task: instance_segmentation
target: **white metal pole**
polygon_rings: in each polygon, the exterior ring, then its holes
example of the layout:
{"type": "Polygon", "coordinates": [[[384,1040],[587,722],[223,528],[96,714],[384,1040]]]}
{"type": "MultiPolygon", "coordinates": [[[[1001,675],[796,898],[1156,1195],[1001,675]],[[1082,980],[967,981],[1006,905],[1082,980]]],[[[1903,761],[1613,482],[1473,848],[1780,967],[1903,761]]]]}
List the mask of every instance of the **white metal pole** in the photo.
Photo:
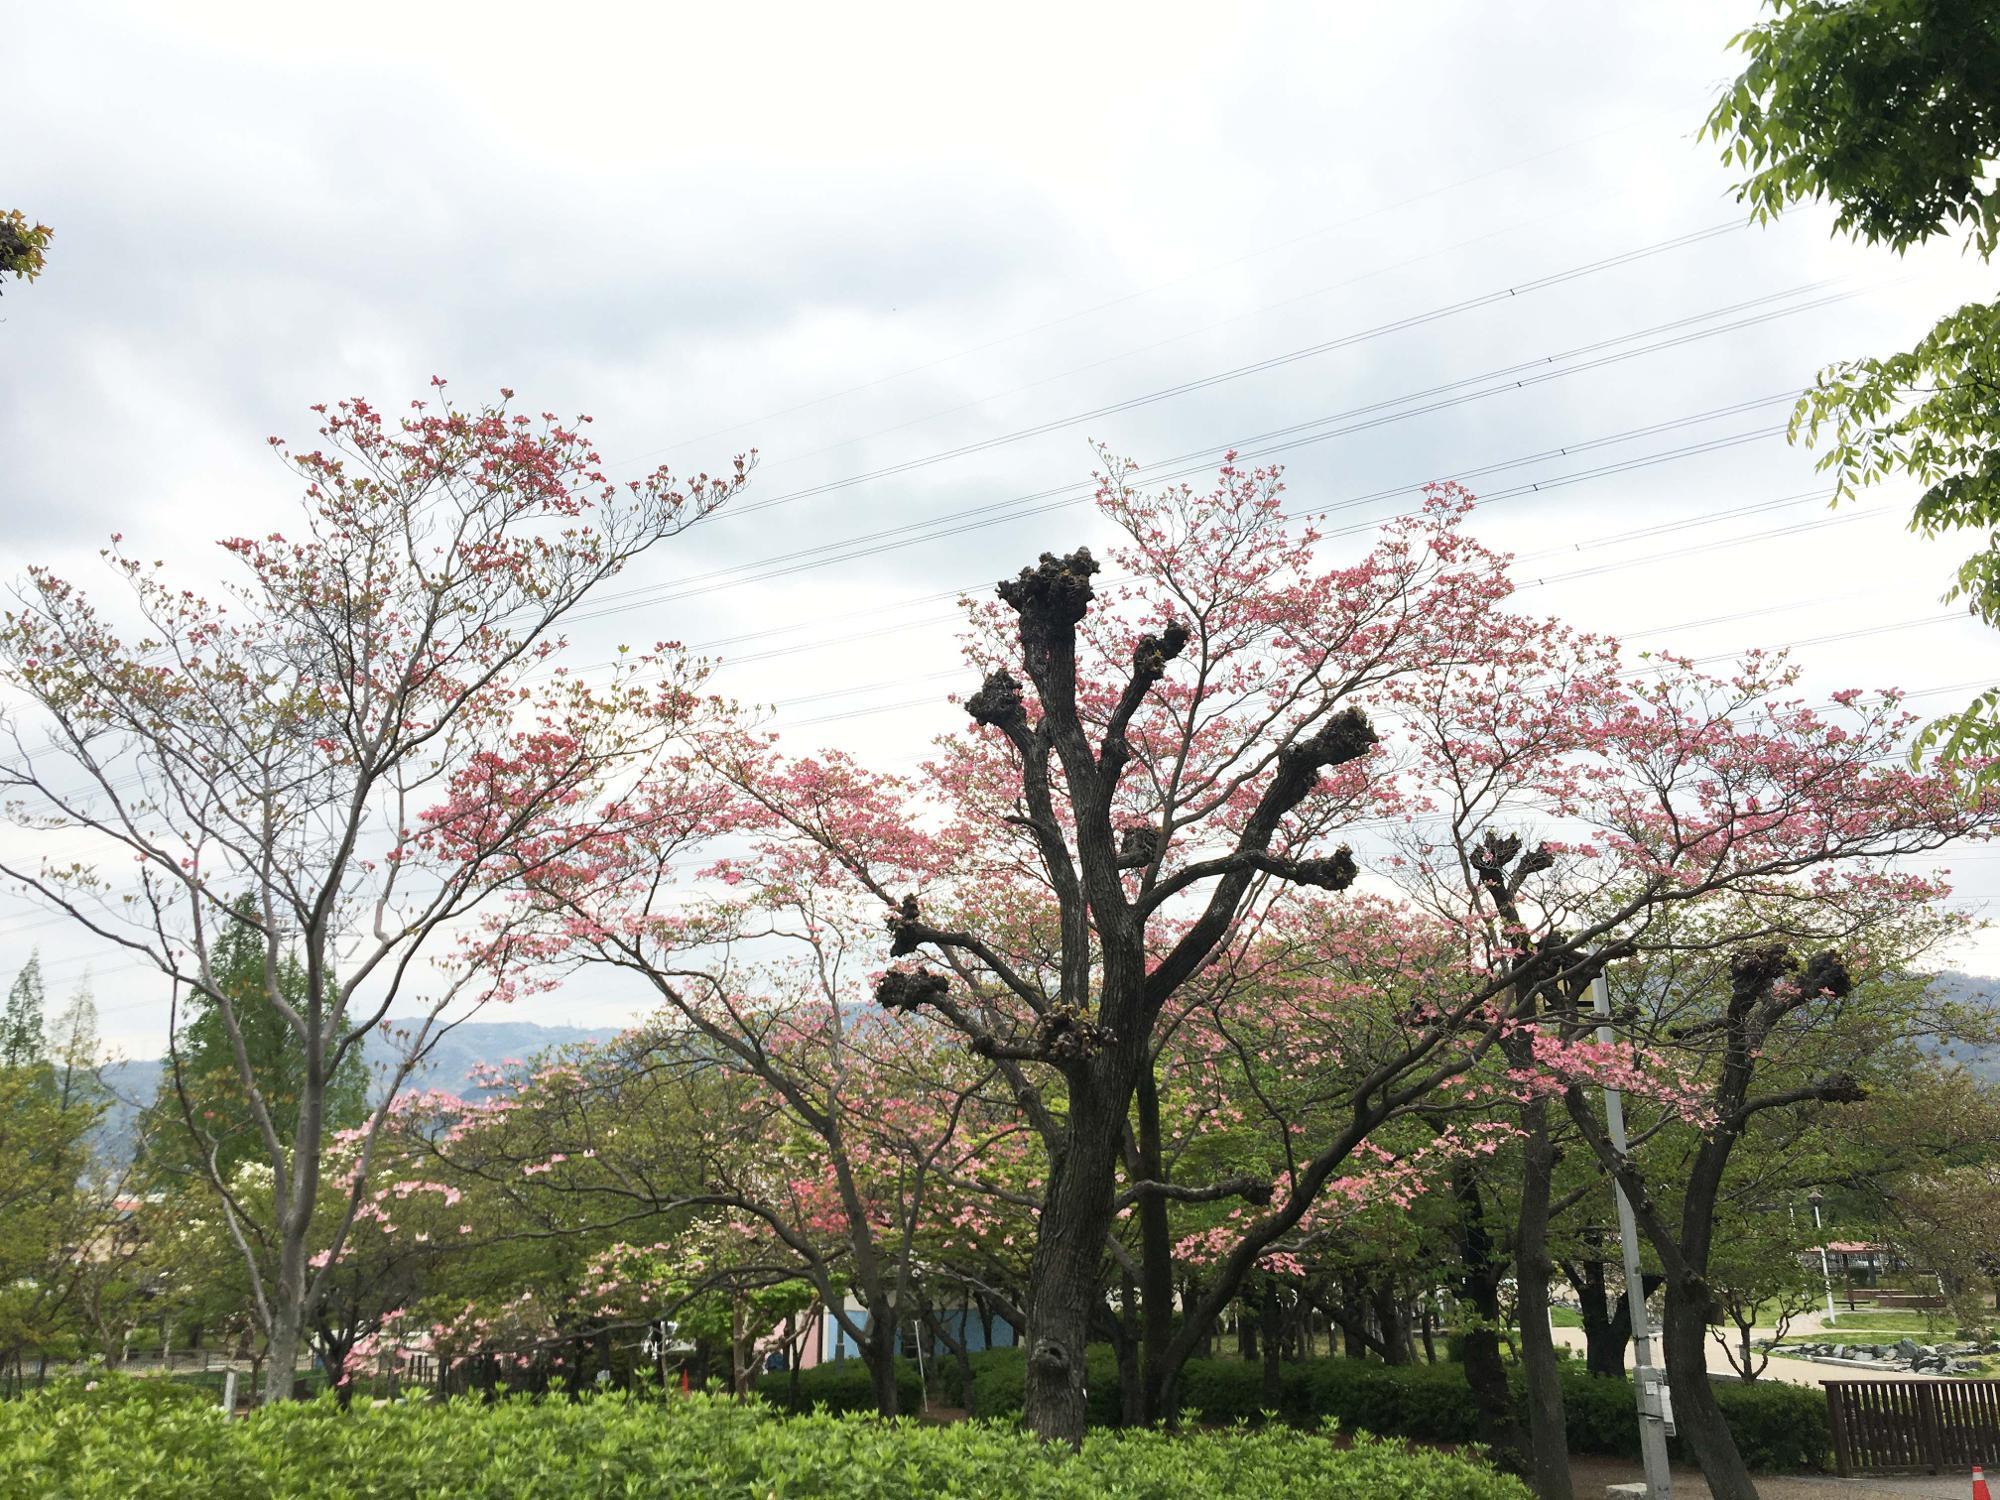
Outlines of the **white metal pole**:
{"type": "Polygon", "coordinates": [[[1812,1201],[1812,1208],[1822,1270],[1823,1284],[1827,1306],[1829,1326],[1833,1325],[1836,1317],[1834,1300],[1831,1288],[1829,1263],[1824,1238],[1819,1201],[1812,1201]]]}
{"type": "MultiPolygon", "coordinates": [[[[1664,1370],[1654,1365],[1635,1217],[1623,1187],[1614,1176],[1613,1187],[1618,1214],[1634,1354],[1634,1374],[1640,1430],[1642,1458],[1649,1500],[1671,1500],[1672,1486],[1665,1441],[1672,1429],[1671,1396],[1664,1370]]],[[[1620,1090],[1605,1088],[1607,1124],[1612,1148],[1622,1158],[1628,1146],[1620,1090]]],[[[1601,975],[1591,982],[1593,1009],[1600,1022],[1597,1033],[1600,1044],[1614,1043],[1607,983],[1601,975]]]]}

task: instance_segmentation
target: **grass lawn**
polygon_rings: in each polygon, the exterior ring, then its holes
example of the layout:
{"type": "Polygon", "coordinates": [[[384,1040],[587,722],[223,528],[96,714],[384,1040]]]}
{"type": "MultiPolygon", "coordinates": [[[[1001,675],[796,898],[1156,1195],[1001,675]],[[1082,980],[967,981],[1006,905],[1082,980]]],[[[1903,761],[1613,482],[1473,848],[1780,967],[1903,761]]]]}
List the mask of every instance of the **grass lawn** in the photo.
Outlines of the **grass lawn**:
{"type": "Polygon", "coordinates": [[[1913,1310],[1903,1311],[1838,1312],[1829,1326],[1840,1331],[1955,1334],[1959,1325],[1956,1317],[1947,1309],[1939,1309],[1931,1313],[1913,1310]]]}
{"type": "Polygon", "coordinates": [[[1551,1308],[1551,1319],[1553,1327],[1562,1328],[1581,1328],[1583,1324],[1580,1313],[1572,1309],[1560,1307],[1551,1308]]]}

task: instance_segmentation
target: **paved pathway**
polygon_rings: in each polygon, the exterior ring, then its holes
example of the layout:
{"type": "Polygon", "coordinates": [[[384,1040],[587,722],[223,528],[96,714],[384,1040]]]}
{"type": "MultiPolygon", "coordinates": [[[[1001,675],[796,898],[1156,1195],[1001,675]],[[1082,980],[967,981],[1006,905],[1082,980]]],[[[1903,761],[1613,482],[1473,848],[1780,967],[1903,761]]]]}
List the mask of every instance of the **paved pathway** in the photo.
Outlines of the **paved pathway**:
{"type": "MultiPolygon", "coordinates": [[[[1892,1370],[1871,1371],[1861,1366],[1825,1364],[1803,1359],[1773,1356],[1758,1379],[1817,1388],[1822,1381],[1833,1379],[1947,1379],[1951,1377],[1892,1370]]],[[[1731,1379],[1740,1379],[1726,1352],[1736,1347],[1736,1329],[1711,1329],[1707,1363],[1710,1374],[1731,1379]]],[[[1787,1327],[1787,1337],[1801,1337],[1827,1331],[1825,1313],[1804,1314],[1787,1327]]],[[[1557,1344],[1582,1356],[1587,1345],[1582,1329],[1558,1328],[1552,1330],[1557,1344]]],[[[1900,1337],[1917,1337],[1919,1342],[1933,1342],[1918,1336],[1849,1331],[1836,1336],[1855,1342],[1893,1343],[1900,1337]]],[[[1755,1330],[1756,1337],[1771,1337],[1774,1330],[1755,1330]]],[[[1626,1346],[1626,1368],[1631,1366],[1631,1345],[1626,1346]]]]}
{"type": "MultiPolygon", "coordinates": [[[[1843,1480],[1833,1476],[1758,1476],[1756,1482],[1761,1500],[1968,1500],[1971,1490],[1969,1471],[1966,1475],[1889,1477],[1843,1480]]],[[[1612,1459],[1574,1458],[1571,1466],[1577,1500],[1600,1500],[1610,1485],[1642,1481],[1643,1475],[1637,1464],[1612,1459]]],[[[1697,1469],[1676,1467],[1672,1473],[1674,1500],[1710,1500],[1710,1492],[1697,1469]]]]}

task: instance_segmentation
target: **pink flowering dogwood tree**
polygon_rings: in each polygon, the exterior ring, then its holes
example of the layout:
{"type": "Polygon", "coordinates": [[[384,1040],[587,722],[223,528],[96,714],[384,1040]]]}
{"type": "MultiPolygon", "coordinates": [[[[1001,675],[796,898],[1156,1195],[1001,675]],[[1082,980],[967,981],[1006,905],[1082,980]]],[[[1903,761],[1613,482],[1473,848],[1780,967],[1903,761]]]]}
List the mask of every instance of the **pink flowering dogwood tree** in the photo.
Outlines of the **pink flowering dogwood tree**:
{"type": "MultiPolygon", "coordinates": [[[[1359,562],[1329,564],[1313,531],[1283,515],[1276,472],[1225,468],[1215,490],[1141,494],[1108,462],[1097,505],[1122,535],[1107,578],[1088,550],[1045,556],[973,610],[968,655],[985,680],[964,703],[975,730],[945,742],[917,781],[871,775],[843,760],[792,761],[745,735],[713,754],[716,766],[772,819],[772,836],[807,843],[885,910],[895,964],[875,987],[880,1005],[935,1016],[995,1064],[1048,1156],[1028,1288],[1027,1422],[1045,1437],[1076,1442],[1084,1427],[1083,1364],[1122,1210],[1137,1218],[1149,1417],[1171,1411],[1173,1375],[1258,1267],[1302,1230],[1328,1193],[1363,1193],[1382,1164],[1362,1148],[1390,1120],[1437,1107],[1497,1055],[1544,1086],[1509,1080],[1508,1108],[1546,1098],[1578,1056],[1544,1057],[1531,1045],[1546,1012],[1572,1013],[1592,978],[1637,949],[1677,910],[1733,892],[1794,890],[1821,868],[1926,851],[1987,826],[1991,810],[1961,803],[1948,780],[1888,763],[1901,722],[1895,708],[1845,698],[1830,717],[1785,699],[1782,665],[1754,661],[1732,681],[1671,661],[1634,678],[1611,645],[1514,612],[1504,560],[1465,535],[1469,496],[1439,486],[1418,513],[1391,521],[1359,562]],[[1342,1106],[1263,1173],[1174,1182],[1165,1168],[1160,1042],[1190,1017],[1273,1003],[1271,987],[1229,982],[1291,910],[1338,908],[1361,866],[1341,837],[1375,840],[1368,880],[1420,928],[1433,963],[1408,1014],[1343,1085],[1342,1106]],[[1173,1209],[1227,1199],[1244,1203],[1176,1325],[1173,1209]]],[[[1333,1055],[1341,1009],[1277,994],[1307,1022],[1286,1040],[1303,1055],[1333,1055]]]]}
{"type": "MultiPolygon", "coordinates": [[[[965,705],[980,732],[945,745],[918,790],[842,766],[837,797],[813,767],[745,747],[723,769],[793,837],[824,849],[844,875],[890,909],[893,966],[875,988],[884,1008],[926,1011],[969,1037],[974,1053],[994,1061],[1049,1155],[1028,1289],[1028,1422],[1042,1436],[1076,1442],[1084,1430],[1083,1351],[1093,1325],[1135,1094],[1144,1084],[1160,1017],[1183,986],[1223,954],[1255,910],[1296,890],[1341,891],[1355,876],[1351,855],[1327,839],[1355,817],[1380,811],[1375,735],[1359,703],[1396,676],[1478,659],[1484,619],[1501,581],[1490,557],[1461,534],[1459,498],[1440,493],[1421,515],[1395,524],[1360,563],[1330,569],[1317,558],[1314,533],[1283,521],[1275,471],[1225,470],[1216,491],[1140,495],[1111,464],[1098,505],[1125,537],[1111,561],[1125,572],[1100,592],[1098,561],[1086,550],[1041,558],[975,613],[969,654],[986,679],[965,705]],[[900,856],[897,830],[925,829],[933,869],[913,869],[900,856]]],[[[1163,1231],[1169,1196],[1238,1191],[1237,1184],[1171,1185],[1159,1175],[1159,1136],[1141,1097],[1134,1143],[1134,1207],[1163,1231]]],[[[1148,1279],[1148,1302],[1159,1307],[1172,1290],[1148,1279]]]]}
{"type": "MultiPolygon", "coordinates": [[[[897,1414],[895,1354],[900,1336],[929,1305],[922,1235],[941,1215],[954,1213],[979,1159],[1014,1131],[992,1089],[995,1070],[929,1021],[882,1012],[869,996],[889,946],[878,918],[816,844],[785,836],[761,803],[740,796],[697,819],[652,818],[580,859],[535,873],[522,899],[544,919],[555,963],[637,975],[661,1002],[653,1020],[615,1045],[616,1058],[565,1090],[563,1132],[597,1146],[596,1162],[560,1174],[609,1211],[721,1211],[762,1232],[758,1255],[742,1274],[802,1279],[868,1367],[880,1413],[897,1414]],[[668,877],[667,859],[719,824],[734,832],[747,851],[709,863],[685,883],[668,877]]],[[[926,841],[883,827],[874,851],[883,859],[921,859],[926,841]]],[[[822,795],[837,795],[838,770],[818,773],[822,795]]]]}
{"type": "MultiPolygon", "coordinates": [[[[324,1291],[332,1261],[369,1190],[372,1140],[387,1104],[373,1112],[359,1146],[347,1213],[323,1245],[309,1242],[326,1144],[322,1107],[327,1081],[394,1007],[403,1018],[388,1095],[458,1016],[520,989],[518,929],[489,898],[605,832],[607,783],[643,776],[663,796],[671,741],[695,703],[696,671],[667,649],[590,684],[560,664],[565,619],[630,560],[721,506],[744,481],[750,460],[680,485],[664,469],[621,484],[609,479],[581,425],[512,412],[506,401],[461,409],[438,391],[396,418],[356,398],[320,409],[320,444],[304,451],[271,441],[306,489],[297,527],[222,541],[239,577],[214,596],[175,583],[115,537],[105,556],[124,603],[103,606],[73,582],[33,568],[0,626],[3,676],[30,712],[10,712],[0,778],[16,828],[50,836],[45,856],[18,837],[0,871],[94,935],[152,963],[176,991],[203,995],[237,1047],[240,1076],[276,1184],[269,1213],[253,1216],[209,1173],[248,1266],[271,1360],[264,1401],[288,1395],[298,1342],[324,1291]],[[280,1131],[241,1045],[238,1004],[211,967],[213,949],[243,895],[268,954],[262,1004],[281,1016],[301,1059],[296,1130],[280,1131]],[[277,978],[291,951],[305,966],[304,997],[294,1005],[277,978]]],[[[200,1143],[200,1111],[184,1098],[185,1125],[200,1143]]]]}

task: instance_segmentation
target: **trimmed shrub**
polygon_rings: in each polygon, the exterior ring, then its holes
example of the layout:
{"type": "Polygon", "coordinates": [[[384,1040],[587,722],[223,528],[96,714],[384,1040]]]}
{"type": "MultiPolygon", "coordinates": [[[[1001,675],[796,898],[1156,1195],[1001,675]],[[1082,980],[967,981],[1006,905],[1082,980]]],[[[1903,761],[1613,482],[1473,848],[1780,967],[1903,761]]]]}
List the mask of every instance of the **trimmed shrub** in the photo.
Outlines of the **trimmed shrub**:
{"type": "MultiPolygon", "coordinates": [[[[758,1377],[753,1390],[760,1399],[780,1409],[800,1413],[823,1409],[833,1414],[872,1413],[877,1408],[867,1367],[857,1358],[828,1362],[797,1373],[795,1390],[791,1373],[769,1373],[758,1377]]],[[[899,1411],[909,1415],[921,1410],[923,1393],[916,1362],[898,1358],[896,1365],[899,1411]]]]}
{"type": "Polygon", "coordinates": [[[85,1500],[202,1500],[239,1495],[304,1500],[365,1495],[396,1500],[445,1495],[475,1500],[606,1496],[781,1496],[796,1500],[1005,1495],[1030,1500],[1176,1500],[1189,1495],[1237,1500],[1308,1494],[1322,1500],[1529,1500],[1521,1484],[1462,1457],[1367,1440],[1346,1447],[1328,1435],[1279,1429],[1217,1433],[1097,1432],[1077,1451],[1043,1446],[1004,1424],[973,1422],[944,1426],[822,1413],[787,1418],[768,1406],[707,1395],[636,1398],[621,1392],[571,1400],[527,1397],[361,1406],[342,1414],[329,1399],[257,1411],[241,1421],[137,1388],[93,1404],[43,1392],[0,1405],[0,1495],[85,1500]]]}
{"type": "MultiPolygon", "coordinates": [[[[1827,1467],[1831,1446],[1824,1395],[1820,1391],[1769,1381],[1751,1383],[1715,1382],[1712,1389],[1746,1464],[1754,1470],[1773,1472],[1819,1472],[1827,1467]]],[[[1567,1430],[1573,1451],[1638,1458],[1639,1446],[1634,1391],[1629,1381],[1598,1378],[1565,1370],[1563,1378],[1567,1430]]],[[[1672,1439],[1668,1446],[1675,1459],[1693,1460],[1682,1440],[1672,1439]]]]}
{"type": "MultiPolygon", "coordinates": [[[[1276,1416],[1290,1425],[1313,1428],[1331,1419],[1344,1429],[1438,1444],[1468,1444],[1477,1441],[1477,1420],[1462,1365],[1392,1366],[1342,1357],[1284,1364],[1276,1416]]],[[[1716,1397],[1748,1466],[1770,1472],[1819,1472],[1826,1467],[1831,1448],[1824,1399],[1818,1391],[1771,1382],[1716,1384],[1716,1397]]],[[[1579,1366],[1562,1369],[1567,1431],[1572,1452],[1637,1458],[1640,1446],[1633,1389],[1628,1381],[1595,1378],[1579,1366]]],[[[1207,1424],[1262,1424],[1266,1417],[1261,1364],[1236,1360],[1194,1360],[1185,1365],[1180,1383],[1182,1410],[1192,1420],[1207,1424]]],[[[974,1416],[1018,1420],[1023,1404],[1023,1364],[1020,1350],[997,1350],[974,1355],[974,1416]]],[[[1116,1366],[1108,1347],[1092,1346],[1087,1387],[1093,1424],[1116,1425],[1122,1415],[1116,1366]]],[[[1512,1380],[1517,1408],[1526,1422],[1525,1389],[1517,1371],[1512,1380]]],[[[1689,1456],[1675,1443],[1675,1456],[1689,1456]]]]}

